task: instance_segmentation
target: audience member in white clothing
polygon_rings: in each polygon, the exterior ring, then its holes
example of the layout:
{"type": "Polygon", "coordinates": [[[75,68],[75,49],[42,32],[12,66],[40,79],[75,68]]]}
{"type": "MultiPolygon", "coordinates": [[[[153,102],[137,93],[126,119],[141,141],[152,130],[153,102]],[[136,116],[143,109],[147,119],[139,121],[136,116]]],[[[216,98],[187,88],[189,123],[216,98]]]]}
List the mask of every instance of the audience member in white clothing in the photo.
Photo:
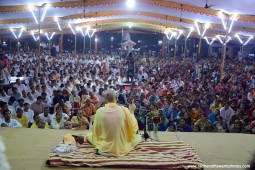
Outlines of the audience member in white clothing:
{"type": "Polygon", "coordinates": [[[39,113],[39,117],[43,120],[45,121],[43,122],[46,122],[50,125],[52,119],[52,115],[49,114],[50,110],[49,107],[45,107],[44,110],[44,112],[40,114],[39,113]]]}
{"type": "Polygon", "coordinates": [[[19,90],[20,94],[21,92],[26,90],[26,86],[23,84],[22,84],[20,79],[16,79],[16,84],[14,86],[19,90]]]}
{"type": "Polygon", "coordinates": [[[223,108],[221,108],[220,113],[220,115],[223,119],[224,123],[229,123],[230,119],[232,116],[233,115],[235,114],[234,110],[229,106],[229,102],[227,102],[229,101],[225,102],[225,104],[223,108]]]}
{"type": "Polygon", "coordinates": [[[8,102],[10,98],[10,96],[8,96],[4,90],[5,89],[0,89],[0,99],[5,102],[8,102]]]}
{"type": "Polygon", "coordinates": [[[53,115],[52,113],[51,120],[55,119],[57,114],[60,113],[62,115],[62,119],[67,120],[69,119],[69,116],[65,113],[63,113],[63,111],[61,107],[59,105],[56,109],[56,111],[53,115]]]}
{"type": "Polygon", "coordinates": [[[34,115],[34,111],[30,109],[28,108],[30,108],[30,104],[29,103],[25,103],[24,106],[23,114],[27,116],[28,117],[29,127],[34,123],[34,118],[33,120],[34,115]]]}
{"type": "Polygon", "coordinates": [[[62,116],[61,112],[57,112],[56,115],[56,117],[52,119],[51,124],[51,128],[54,129],[64,129],[64,124],[66,121],[66,120],[62,118],[62,116]]]}
{"type": "Polygon", "coordinates": [[[3,113],[3,117],[5,118],[1,119],[0,120],[0,126],[3,127],[10,127],[19,128],[23,126],[16,120],[15,119],[11,119],[11,111],[9,110],[5,110],[3,113]]]}

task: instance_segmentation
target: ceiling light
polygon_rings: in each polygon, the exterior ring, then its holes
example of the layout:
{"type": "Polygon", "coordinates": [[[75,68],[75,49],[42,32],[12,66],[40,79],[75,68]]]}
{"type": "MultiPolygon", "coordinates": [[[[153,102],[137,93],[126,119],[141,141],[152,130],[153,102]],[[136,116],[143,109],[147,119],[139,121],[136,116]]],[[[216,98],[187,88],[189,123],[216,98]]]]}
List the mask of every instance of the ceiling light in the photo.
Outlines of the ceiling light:
{"type": "Polygon", "coordinates": [[[44,7],[44,10],[42,15],[41,18],[40,22],[43,22],[44,19],[47,11],[49,7],[49,5],[47,3],[44,7]]]}
{"type": "Polygon", "coordinates": [[[223,41],[221,39],[219,35],[217,35],[217,37],[221,44],[223,44],[223,41]]]}
{"type": "Polygon", "coordinates": [[[195,25],[197,30],[198,35],[201,35],[197,21],[195,21],[195,25]]]}
{"type": "Polygon", "coordinates": [[[94,28],[93,30],[89,30],[88,33],[89,38],[92,38],[94,34],[96,31],[94,28]]]}
{"type": "Polygon", "coordinates": [[[244,44],[244,46],[248,44],[249,42],[253,37],[252,35],[244,44]]]}
{"type": "Polygon", "coordinates": [[[133,24],[134,23],[130,22],[128,24],[129,28],[132,28],[133,24]]]}
{"type": "Polygon", "coordinates": [[[187,40],[189,38],[191,34],[194,30],[193,26],[191,29],[190,27],[190,31],[188,35],[187,36],[187,40]]]}
{"type": "Polygon", "coordinates": [[[29,9],[32,14],[33,17],[36,23],[39,24],[39,23],[35,15],[33,10],[34,8],[34,6],[30,5],[29,4],[29,9]]]}
{"type": "Polygon", "coordinates": [[[179,33],[178,37],[176,39],[178,40],[183,32],[183,30],[180,30],[179,33]]]}
{"type": "Polygon", "coordinates": [[[51,40],[55,34],[55,32],[53,32],[50,38],[51,40]]]}
{"type": "Polygon", "coordinates": [[[228,30],[227,29],[226,23],[224,18],[225,18],[222,11],[219,11],[219,18],[221,19],[224,30],[228,30]]]}
{"type": "Polygon", "coordinates": [[[242,45],[243,43],[243,42],[238,34],[235,34],[235,38],[236,36],[237,38],[242,45]]]}
{"type": "Polygon", "coordinates": [[[25,29],[26,28],[22,27],[18,36],[18,38],[20,38],[22,34],[25,29]]]}
{"type": "Polygon", "coordinates": [[[10,30],[14,36],[15,38],[16,40],[17,38],[16,34],[15,34],[13,29],[11,27],[10,30]]]}
{"type": "Polygon", "coordinates": [[[129,9],[133,9],[135,6],[135,0],[126,0],[126,5],[129,9]]]}
{"type": "Polygon", "coordinates": [[[172,31],[171,33],[167,33],[166,31],[166,36],[168,40],[171,40],[173,37],[172,31]],[[170,34],[170,38],[169,36],[170,34]]]}
{"type": "Polygon", "coordinates": [[[33,31],[31,31],[31,34],[34,40],[37,41],[37,38],[35,36],[33,31]]]}
{"type": "Polygon", "coordinates": [[[75,35],[75,31],[73,29],[71,24],[70,23],[68,24],[73,34],[75,35]]]}
{"type": "Polygon", "coordinates": [[[213,45],[212,44],[215,40],[215,38],[213,38],[209,45],[213,45]]]}
{"type": "Polygon", "coordinates": [[[207,37],[204,37],[207,43],[210,44],[207,37]]]}
{"type": "Polygon", "coordinates": [[[58,29],[61,31],[62,30],[60,24],[59,25],[59,20],[56,16],[55,18],[56,23],[57,21],[58,29]]]}
{"type": "Polygon", "coordinates": [[[238,16],[238,14],[233,14],[231,18],[232,18],[232,19],[228,32],[229,34],[231,32],[233,25],[238,16]]]}

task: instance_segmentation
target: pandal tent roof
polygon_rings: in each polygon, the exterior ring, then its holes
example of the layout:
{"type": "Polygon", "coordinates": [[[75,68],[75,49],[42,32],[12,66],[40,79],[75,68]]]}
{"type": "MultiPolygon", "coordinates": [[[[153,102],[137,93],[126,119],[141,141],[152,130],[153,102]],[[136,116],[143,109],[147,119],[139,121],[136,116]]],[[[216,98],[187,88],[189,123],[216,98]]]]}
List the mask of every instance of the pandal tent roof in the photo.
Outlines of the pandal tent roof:
{"type": "MultiPolygon", "coordinates": [[[[226,21],[231,18],[232,14],[238,14],[233,26],[230,37],[237,33],[246,36],[252,36],[255,32],[255,0],[209,0],[206,8],[206,0],[132,0],[136,3],[132,9],[128,8],[126,0],[39,0],[0,0],[0,37],[10,37],[14,38],[10,30],[11,27],[15,30],[24,27],[24,35],[30,35],[32,31],[38,30],[38,25],[35,21],[30,9],[33,9],[35,16],[39,16],[38,7],[47,2],[48,10],[45,15],[45,18],[41,24],[41,29],[45,32],[55,32],[57,35],[61,33],[55,20],[56,16],[63,28],[63,33],[72,33],[68,24],[72,25],[74,29],[77,27],[85,28],[89,27],[97,31],[116,30],[130,27],[130,23],[132,23],[132,28],[164,33],[168,29],[188,30],[192,27],[196,28],[194,23],[197,21],[202,29],[205,23],[211,23],[206,33],[207,37],[218,35],[225,35],[226,32],[223,27],[222,21],[219,17],[219,11],[221,11],[226,21]]],[[[41,14],[43,13],[43,9],[41,9],[41,14]]],[[[196,36],[195,32],[192,36],[196,36]]]]}

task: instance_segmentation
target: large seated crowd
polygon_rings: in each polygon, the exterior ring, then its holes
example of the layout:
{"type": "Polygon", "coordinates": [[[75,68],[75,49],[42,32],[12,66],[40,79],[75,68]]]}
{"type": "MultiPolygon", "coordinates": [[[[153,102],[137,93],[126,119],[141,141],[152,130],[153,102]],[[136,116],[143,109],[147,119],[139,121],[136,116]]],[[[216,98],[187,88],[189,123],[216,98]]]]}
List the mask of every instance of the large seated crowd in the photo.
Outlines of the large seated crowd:
{"type": "Polygon", "coordinates": [[[105,105],[104,92],[108,89],[114,89],[117,94],[117,103],[121,105],[129,105],[133,99],[136,104],[135,115],[138,121],[140,131],[147,125],[149,130],[159,131],[206,132],[255,133],[255,66],[253,62],[245,62],[227,59],[221,81],[220,74],[220,68],[221,60],[213,58],[207,59],[200,59],[197,64],[188,59],[175,61],[168,59],[142,56],[136,55],[122,58],[122,57],[103,55],[89,55],[73,57],[69,55],[64,55],[62,62],[60,57],[49,57],[46,53],[41,55],[41,72],[37,68],[37,58],[34,53],[23,53],[17,54],[7,53],[1,56],[0,62],[4,63],[5,68],[1,70],[1,80],[13,77],[28,77],[24,80],[17,79],[15,83],[1,85],[0,94],[0,127],[44,128],[61,129],[89,129],[98,108],[105,105]]]}

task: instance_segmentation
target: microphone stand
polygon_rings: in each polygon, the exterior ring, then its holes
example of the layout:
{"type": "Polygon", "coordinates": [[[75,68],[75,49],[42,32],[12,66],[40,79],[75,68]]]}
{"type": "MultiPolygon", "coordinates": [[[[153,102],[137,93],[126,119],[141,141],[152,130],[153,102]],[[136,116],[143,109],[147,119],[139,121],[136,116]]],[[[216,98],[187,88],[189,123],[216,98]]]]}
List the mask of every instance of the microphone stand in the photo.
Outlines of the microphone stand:
{"type": "Polygon", "coordinates": [[[149,138],[151,141],[159,141],[159,140],[151,138],[150,134],[147,132],[148,123],[147,118],[148,118],[148,114],[144,116],[145,118],[144,125],[143,123],[144,129],[144,134],[142,134],[142,136],[146,142],[149,138]]]}
{"type": "Polygon", "coordinates": [[[147,131],[147,116],[145,116],[144,128],[144,132],[143,137],[145,140],[146,141],[148,141],[146,140],[150,138],[150,137],[147,131]]]}

